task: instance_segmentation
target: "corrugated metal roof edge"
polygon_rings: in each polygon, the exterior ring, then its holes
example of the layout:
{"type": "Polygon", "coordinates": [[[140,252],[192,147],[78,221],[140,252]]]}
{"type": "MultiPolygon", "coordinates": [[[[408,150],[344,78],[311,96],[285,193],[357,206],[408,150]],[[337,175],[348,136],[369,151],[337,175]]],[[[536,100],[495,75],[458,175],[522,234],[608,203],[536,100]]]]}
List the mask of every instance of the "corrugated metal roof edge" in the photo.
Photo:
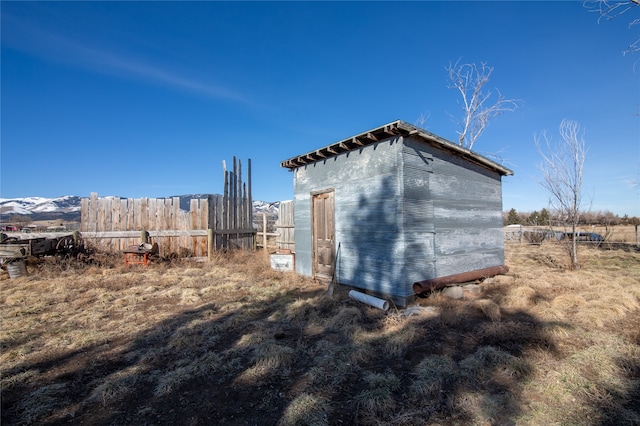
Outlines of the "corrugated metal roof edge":
{"type": "Polygon", "coordinates": [[[282,161],[280,166],[292,170],[296,168],[332,157],[341,153],[346,152],[387,139],[394,136],[412,136],[450,151],[472,162],[497,172],[503,175],[514,175],[513,171],[481,155],[416,126],[410,124],[401,120],[397,120],[313,151],[282,161]]]}

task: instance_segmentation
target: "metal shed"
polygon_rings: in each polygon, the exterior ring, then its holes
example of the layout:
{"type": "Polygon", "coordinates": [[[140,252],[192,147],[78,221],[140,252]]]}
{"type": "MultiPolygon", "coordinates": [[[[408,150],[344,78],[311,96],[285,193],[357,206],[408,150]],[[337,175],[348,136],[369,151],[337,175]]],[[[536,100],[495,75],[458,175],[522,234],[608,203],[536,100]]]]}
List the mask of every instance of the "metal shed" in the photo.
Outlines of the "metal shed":
{"type": "Polygon", "coordinates": [[[513,175],[512,171],[480,155],[415,126],[398,120],[282,162],[281,166],[294,172],[296,270],[299,274],[323,279],[331,279],[334,273],[337,282],[390,298],[402,307],[414,296],[413,284],[420,281],[504,265],[504,246],[502,224],[502,176],[513,175]]]}

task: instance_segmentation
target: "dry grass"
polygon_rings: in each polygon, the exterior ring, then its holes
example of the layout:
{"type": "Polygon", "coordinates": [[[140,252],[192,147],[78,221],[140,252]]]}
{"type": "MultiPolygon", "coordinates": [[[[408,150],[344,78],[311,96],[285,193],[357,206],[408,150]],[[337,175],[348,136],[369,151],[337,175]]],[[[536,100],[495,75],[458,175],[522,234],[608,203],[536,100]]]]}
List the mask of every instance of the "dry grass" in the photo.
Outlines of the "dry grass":
{"type": "Polygon", "coordinates": [[[482,293],[454,301],[436,293],[416,303],[434,309],[423,315],[402,316],[395,312],[383,312],[351,300],[341,288],[333,297],[322,297],[325,287],[296,275],[272,271],[261,253],[220,254],[211,264],[182,261],[155,264],[150,268],[123,269],[119,258],[102,257],[100,265],[80,267],[47,260],[29,264],[29,277],[0,280],[2,424],[256,424],[289,425],[362,424],[428,425],[433,424],[640,424],[640,291],[640,252],[580,248],[582,270],[568,272],[562,248],[546,243],[541,246],[509,245],[506,251],[510,274],[482,283],[482,293]]]}
{"type": "Polygon", "coordinates": [[[607,237],[608,241],[613,242],[632,243],[636,243],[635,225],[621,225],[608,227],[595,225],[596,226],[583,226],[578,229],[581,232],[593,232],[607,237]]]}

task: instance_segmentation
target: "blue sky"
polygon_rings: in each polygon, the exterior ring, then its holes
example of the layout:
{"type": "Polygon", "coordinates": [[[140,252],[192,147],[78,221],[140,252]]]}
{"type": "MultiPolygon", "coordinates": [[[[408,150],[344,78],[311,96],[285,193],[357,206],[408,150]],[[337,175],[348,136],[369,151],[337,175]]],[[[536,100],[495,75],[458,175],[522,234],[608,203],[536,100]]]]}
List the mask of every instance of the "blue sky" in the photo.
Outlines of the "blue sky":
{"type": "Polygon", "coordinates": [[[632,15],[601,22],[578,2],[1,2],[1,194],[2,198],[98,194],[128,197],[163,197],[182,194],[223,192],[222,161],[252,159],[254,199],[273,201],[293,198],[292,174],[279,166],[281,161],[398,119],[413,123],[424,113],[426,130],[455,141],[457,127],[450,115],[459,116],[458,93],[448,87],[446,67],[450,62],[486,62],[495,69],[489,85],[508,97],[524,101],[519,109],[494,119],[473,148],[482,154],[496,156],[516,174],[503,179],[504,210],[534,211],[548,206],[548,197],[540,185],[534,134],[546,130],[553,139],[559,138],[558,127],[564,118],[581,123],[589,150],[585,166],[584,195],[591,209],[640,216],[640,190],[632,186],[640,175],[640,56],[621,54],[638,36],[639,26],[628,28],[632,15]]]}

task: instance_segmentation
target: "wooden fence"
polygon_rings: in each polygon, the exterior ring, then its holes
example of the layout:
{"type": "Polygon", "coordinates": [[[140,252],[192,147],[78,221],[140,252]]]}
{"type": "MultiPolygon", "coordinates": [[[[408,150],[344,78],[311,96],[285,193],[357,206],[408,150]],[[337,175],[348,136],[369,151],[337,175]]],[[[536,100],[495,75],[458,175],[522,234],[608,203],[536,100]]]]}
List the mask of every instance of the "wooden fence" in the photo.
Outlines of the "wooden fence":
{"type": "Polygon", "coordinates": [[[158,244],[161,255],[166,256],[174,253],[183,256],[207,256],[207,231],[209,224],[209,199],[193,199],[190,203],[190,211],[181,210],[179,197],[160,199],[147,198],[131,199],[123,199],[115,197],[98,198],[98,193],[92,193],[90,198],[83,198],[81,204],[81,231],[83,239],[99,250],[109,252],[119,252],[132,245],[138,245],[141,241],[141,231],[148,232],[152,242],[158,244]]]}
{"type": "Polygon", "coordinates": [[[276,240],[278,250],[279,249],[288,249],[295,253],[295,246],[294,233],[295,229],[294,220],[294,201],[281,201],[279,207],[278,218],[275,225],[277,235],[276,240]]]}
{"type": "Polygon", "coordinates": [[[190,256],[202,257],[210,255],[213,250],[228,249],[254,249],[256,231],[252,226],[253,218],[251,188],[251,164],[249,159],[248,168],[248,184],[242,181],[241,163],[233,158],[233,170],[227,171],[224,166],[224,195],[209,195],[205,198],[190,200],[189,211],[181,210],[179,197],[126,199],[115,197],[99,198],[97,193],[91,193],[91,197],[82,199],[81,210],[81,231],[83,239],[100,250],[111,252],[119,252],[132,245],[140,244],[142,235],[148,234],[152,243],[157,243],[161,257],[176,254],[181,257],[190,256]]]}

